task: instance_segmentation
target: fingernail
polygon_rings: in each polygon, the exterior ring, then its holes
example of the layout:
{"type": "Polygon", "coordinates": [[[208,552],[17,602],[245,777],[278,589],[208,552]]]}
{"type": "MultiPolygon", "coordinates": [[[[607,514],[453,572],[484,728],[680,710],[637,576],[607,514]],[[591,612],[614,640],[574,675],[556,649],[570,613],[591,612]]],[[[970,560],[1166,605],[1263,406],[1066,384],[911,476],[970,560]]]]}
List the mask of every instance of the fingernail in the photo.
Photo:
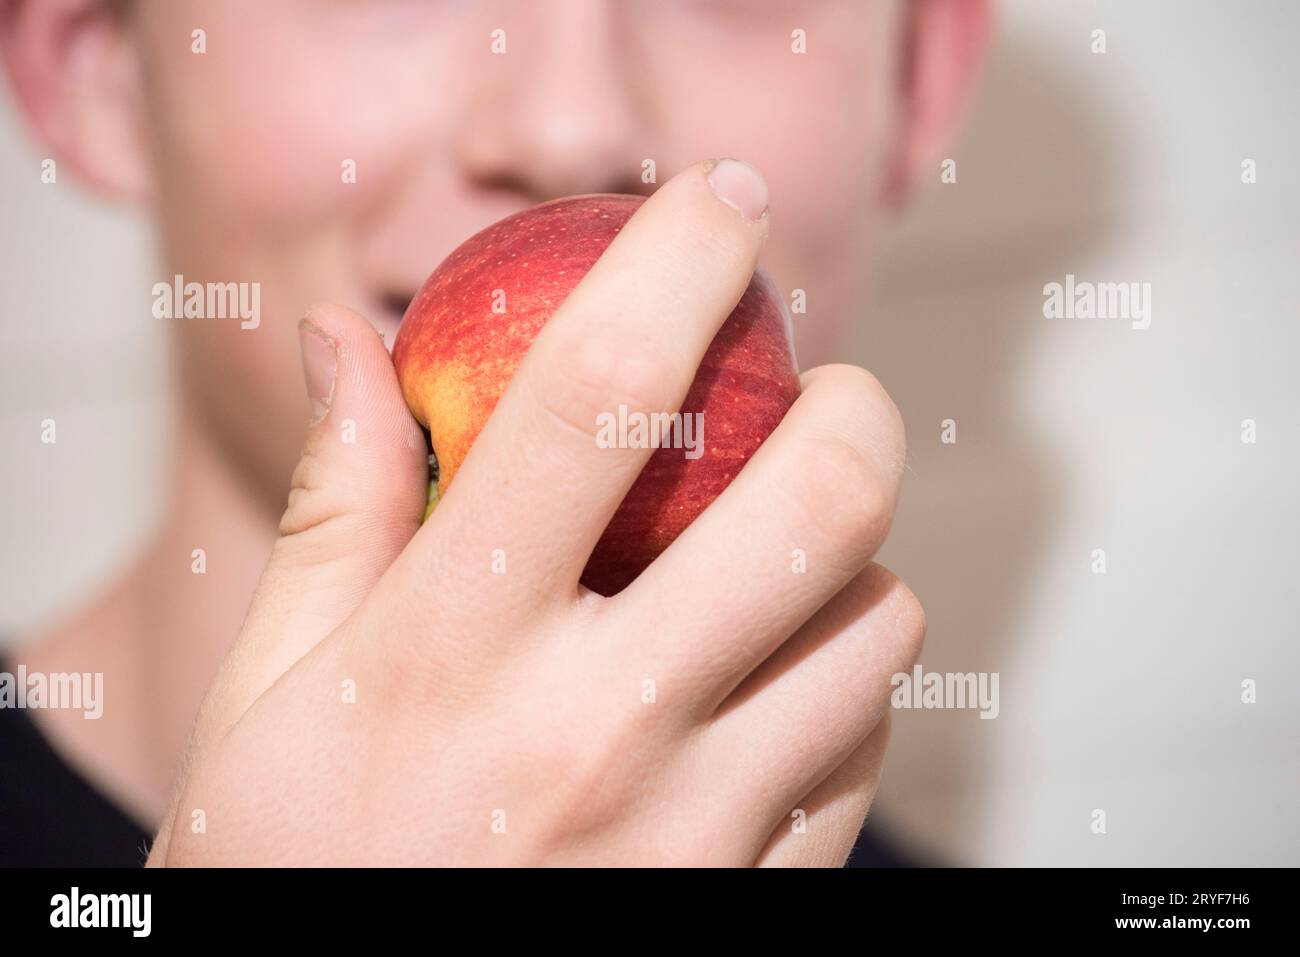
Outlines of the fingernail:
{"type": "Polygon", "coordinates": [[[299,324],[299,330],[305,380],[312,411],[311,425],[321,421],[329,411],[335,383],[337,363],[336,342],[304,318],[299,324]]]}
{"type": "Polygon", "coordinates": [[[734,159],[725,158],[716,162],[708,175],[709,184],[718,198],[741,213],[746,221],[755,221],[761,218],[768,205],[768,188],[762,176],[750,165],[734,159]]]}

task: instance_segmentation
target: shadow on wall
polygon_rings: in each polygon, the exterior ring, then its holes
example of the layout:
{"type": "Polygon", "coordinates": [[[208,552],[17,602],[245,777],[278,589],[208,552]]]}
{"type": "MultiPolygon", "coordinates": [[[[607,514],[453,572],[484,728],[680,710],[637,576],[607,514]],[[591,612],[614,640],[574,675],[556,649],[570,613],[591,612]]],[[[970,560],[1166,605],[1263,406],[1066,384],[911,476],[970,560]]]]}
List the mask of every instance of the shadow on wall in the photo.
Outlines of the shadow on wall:
{"type": "Polygon", "coordinates": [[[954,857],[947,834],[971,834],[964,846],[978,845],[994,757],[1028,636],[1019,625],[1045,544],[1058,532],[1069,481],[1035,431],[1017,391],[1035,361],[1037,338],[1043,334],[1042,285],[1079,269],[1115,234],[1115,140],[1091,93],[1077,88],[1035,50],[1003,35],[993,52],[963,137],[950,154],[957,162],[957,184],[932,183],[896,234],[882,245],[873,317],[856,332],[850,357],[872,369],[894,396],[908,426],[909,468],[893,533],[880,558],[922,598],[930,625],[921,661],[926,671],[1000,671],[1003,719],[986,722],[970,711],[910,711],[895,715],[891,750],[877,808],[867,832],[922,862],[944,863],[954,857]],[[941,422],[956,420],[957,443],[941,444],[941,422]]]}

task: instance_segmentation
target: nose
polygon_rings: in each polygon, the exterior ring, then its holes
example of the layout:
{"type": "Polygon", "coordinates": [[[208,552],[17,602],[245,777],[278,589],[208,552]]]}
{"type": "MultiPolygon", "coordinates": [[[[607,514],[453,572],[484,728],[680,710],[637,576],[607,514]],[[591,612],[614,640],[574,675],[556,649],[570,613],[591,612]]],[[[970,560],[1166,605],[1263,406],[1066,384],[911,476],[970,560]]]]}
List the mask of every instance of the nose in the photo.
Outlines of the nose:
{"type": "Polygon", "coordinates": [[[629,58],[620,43],[615,4],[602,0],[565,0],[545,4],[529,0],[518,5],[505,34],[505,53],[487,55],[488,62],[473,75],[473,86],[455,136],[456,153],[465,176],[482,187],[512,190],[535,202],[581,192],[639,192],[642,157],[636,155],[636,143],[644,134],[628,71],[629,58]]]}

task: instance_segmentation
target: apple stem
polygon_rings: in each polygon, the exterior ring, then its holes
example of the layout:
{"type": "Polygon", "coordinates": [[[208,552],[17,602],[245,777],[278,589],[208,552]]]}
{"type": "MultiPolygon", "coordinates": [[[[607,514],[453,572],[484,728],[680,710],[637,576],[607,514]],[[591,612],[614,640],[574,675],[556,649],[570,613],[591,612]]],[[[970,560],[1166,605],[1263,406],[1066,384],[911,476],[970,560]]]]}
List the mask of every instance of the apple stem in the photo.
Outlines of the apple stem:
{"type": "Polygon", "coordinates": [[[432,514],[438,503],[439,496],[438,491],[438,480],[435,478],[430,480],[428,488],[428,496],[426,508],[423,517],[422,522],[427,521],[432,514]]]}

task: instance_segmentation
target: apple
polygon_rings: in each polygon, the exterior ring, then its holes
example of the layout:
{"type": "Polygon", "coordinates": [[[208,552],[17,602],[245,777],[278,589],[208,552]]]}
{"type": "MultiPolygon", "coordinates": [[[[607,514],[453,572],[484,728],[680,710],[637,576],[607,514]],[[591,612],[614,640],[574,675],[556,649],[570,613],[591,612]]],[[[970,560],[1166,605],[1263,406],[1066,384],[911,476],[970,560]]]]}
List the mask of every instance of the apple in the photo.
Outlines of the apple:
{"type": "MultiPolygon", "coordinates": [[[[503,219],[462,243],[428,278],[406,310],[392,353],[405,401],[428,432],[438,467],[430,508],[451,487],[459,467],[539,331],[644,200],[636,196],[599,194],[558,199],[503,219]]],[[[658,445],[606,528],[583,573],[582,583],[602,595],[613,595],[628,585],[722,492],[790,408],[800,390],[793,350],[790,316],[774,286],[760,268],[709,347],[683,403],[677,431],[665,431],[658,442],[636,442],[648,434],[625,410],[611,409],[593,428],[593,442],[618,432],[627,447],[658,445]],[[691,446],[693,427],[701,425],[703,441],[691,446]]]]}

